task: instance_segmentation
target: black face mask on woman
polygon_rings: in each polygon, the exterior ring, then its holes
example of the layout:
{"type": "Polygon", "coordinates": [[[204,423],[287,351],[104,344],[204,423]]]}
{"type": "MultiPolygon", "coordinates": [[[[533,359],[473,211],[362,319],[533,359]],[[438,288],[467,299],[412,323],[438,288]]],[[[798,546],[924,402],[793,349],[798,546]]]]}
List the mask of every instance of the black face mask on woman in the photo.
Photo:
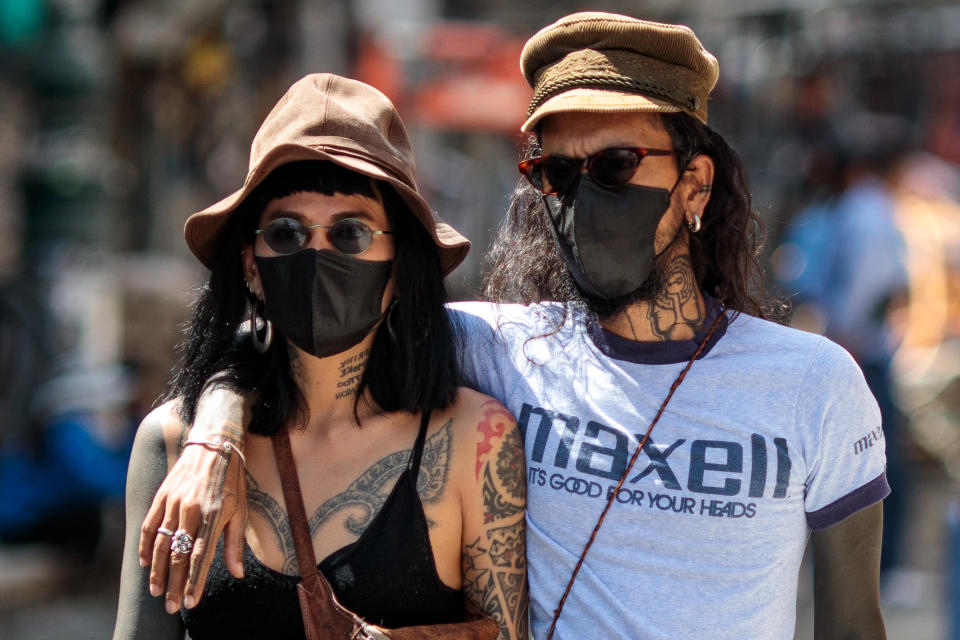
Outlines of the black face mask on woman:
{"type": "Polygon", "coordinates": [[[673,190],[628,184],[622,187],[608,188],[600,186],[588,175],[582,175],[572,189],[562,196],[546,195],[544,199],[560,252],[576,284],[590,298],[606,300],[629,294],[641,287],[654,268],[656,257],[654,242],[656,230],[663,215],[669,208],[673,190]]]}
{"type": "Polygon", "coordinates": [[[289,340],[303,350],[318,357],[324,357],[345,351],[361,341],[383,315],[381,308],[384,291],[392,273],[393,261],[369,261],[351,257],[331,250],[305,249],[286,256],[255,258],[265,298],[265,316],[289,340]]]}

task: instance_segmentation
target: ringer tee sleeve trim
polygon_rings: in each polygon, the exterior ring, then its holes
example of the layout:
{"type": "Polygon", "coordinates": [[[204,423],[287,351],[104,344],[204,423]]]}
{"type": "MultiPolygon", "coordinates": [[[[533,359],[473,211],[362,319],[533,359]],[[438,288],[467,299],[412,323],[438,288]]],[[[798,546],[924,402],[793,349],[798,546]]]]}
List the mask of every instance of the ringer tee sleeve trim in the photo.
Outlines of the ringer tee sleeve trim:
{"type": "Polygon", "coordinates": [[[817,531],[825,529],[845,519],[858,511],[884,499],[891,493],[885,471],[880,476],[830,504],[818,510],[805,513],[809,528],[817,531]]]}

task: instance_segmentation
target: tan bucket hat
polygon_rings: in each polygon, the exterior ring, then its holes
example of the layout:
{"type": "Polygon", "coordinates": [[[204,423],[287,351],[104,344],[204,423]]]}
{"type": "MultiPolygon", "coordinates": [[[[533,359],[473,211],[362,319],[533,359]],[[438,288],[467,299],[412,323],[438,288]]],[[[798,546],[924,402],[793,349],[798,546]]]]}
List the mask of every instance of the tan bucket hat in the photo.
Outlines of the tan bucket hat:
{"type": "Polygon", "coordinates": [[[243,187],[215,204],[188,217],[184,230],[186,242],[196,257],[207,267],[211,267],[220,234],[228,218],[259,183],[277,167],[291,162],[305,160],[327,160],[359,173],[391,184],[430,234],[437,246],[444,275],[453,270],[466,257],[470,242],[436,215],[418,192],[413,151],[405,127],[392,103],[378,90],[360,81],[325,73],[308,75],[292,85],[267,116],[257,133],[251,146],[248,173],[243,187]]]}
{"type": "Polygon", "coordinates": [[[707,123],[707,102],[709,94],[717,82],[719,70],[716,58],[704,48],[692,30],[685,26],[647,21],[622,15],[600,12],[581,12],[569,15],[544,28],[527,41],[521,55],[521,71],[534,92],[522,131],[532,131],[541,119],[555,113],[584,112],[590,113],[655,112],[685,112],[703,123],[707,123]]]}

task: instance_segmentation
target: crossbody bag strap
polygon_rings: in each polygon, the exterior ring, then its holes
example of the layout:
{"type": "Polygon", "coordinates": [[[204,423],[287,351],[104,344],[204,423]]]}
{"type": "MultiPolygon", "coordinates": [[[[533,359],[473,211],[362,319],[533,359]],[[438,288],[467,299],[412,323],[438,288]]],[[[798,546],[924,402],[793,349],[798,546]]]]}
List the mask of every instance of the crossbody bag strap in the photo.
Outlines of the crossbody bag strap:
{"type": "Polygon", "coordinates": [[[720,313],[693,355],[670,387],[669,391],[623,472],[616,487],[609,494],[607,502],[591,534],[582,551],[554,613],[550,627],[546,636],[546,640],[552,640],[555,629],[565,603],[579,572],[603,522],[614,501],[650,436],[654,427],[661,417],[674,393],[680,385],[694,362],[701,354],[726,316],[722,308],[720,313]]]}
{"type": "Polygon", "coordinates": [[[309,530],[295,464],[288,434],[284,427],[271,437],[281,481],[284,500],[287,511],[301,578],[303,581],[318,573],[311,536],[309,530]]]}

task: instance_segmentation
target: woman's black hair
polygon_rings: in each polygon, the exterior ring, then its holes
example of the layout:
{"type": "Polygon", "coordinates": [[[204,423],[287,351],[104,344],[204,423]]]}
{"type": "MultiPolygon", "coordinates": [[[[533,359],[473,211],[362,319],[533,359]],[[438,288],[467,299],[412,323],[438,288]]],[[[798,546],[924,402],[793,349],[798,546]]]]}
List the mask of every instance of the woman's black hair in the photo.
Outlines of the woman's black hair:
{"type": "Polygon", "coordinates": [[[181,362],[163,399],[179,398],[181,418],[188,423],[193,422],[200,394],[212,377],[219,386],[258,393],[249,431],[268,436],[286,425],[304,425],[308,417],[305,397],[293,377],[289,350],[284,337],[275,330],[273,344],[266,354],[257,353],[244,330],[252,307],[261,304],[246,287],[241,257],[242,245],[252,243],[260,213],[271,200],[302,192],[357,194],[376,199],[379,191],[392,230],[396,256],[394,260],[395,302],[389,316],[378,327],[364,373],[355,394],[354,414],[368,389],[370,398],[383,412],[406,411],[413,413],[449,406],[454,400],[459,379],[454,331],[444,308],[446,295],[438,252],[429,234],[392,187],[379,181],[375,191],[371,179],[327,161],[301,161],[280,166],[258,185],[231,216],[220,236],[217,251],[208,283],[199,291],[181,350],[181,362]]]}
{"type": "MultiPolygon", "coordinates": [[[[689,235],[690,254],[695,275],[702,291],[716,298],[727,308],[759,317],[781,319],[785,307],[764,290],[759,254],[764,232],[763,223],[753,210],[744,167],[737,154],[718,133],[683,112],[659,115],[677,153],[678,171],[683,172],[690,159],[701,153],[711,157],[716,168],[710,199],[702,217],[703,225],[699,233],[689,235]]],[[[570,274],[556,245],[542,196],[524,180],[520,180],[512,198],[510,207],[492,247],[485,259],[484,297],[492,301],[531,303],[551,300],[567,302],[583,299],[570,274]]],[[[523,152],[527,156],[539,153],[539,143],[531,138],[523,152]]]]}

